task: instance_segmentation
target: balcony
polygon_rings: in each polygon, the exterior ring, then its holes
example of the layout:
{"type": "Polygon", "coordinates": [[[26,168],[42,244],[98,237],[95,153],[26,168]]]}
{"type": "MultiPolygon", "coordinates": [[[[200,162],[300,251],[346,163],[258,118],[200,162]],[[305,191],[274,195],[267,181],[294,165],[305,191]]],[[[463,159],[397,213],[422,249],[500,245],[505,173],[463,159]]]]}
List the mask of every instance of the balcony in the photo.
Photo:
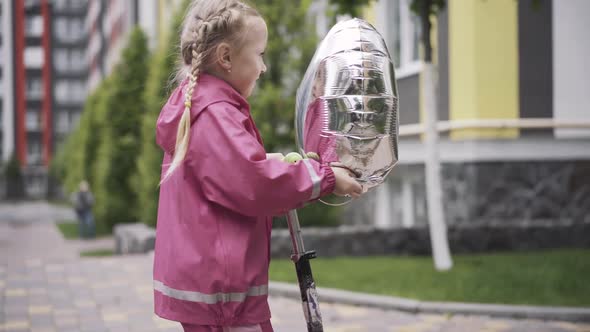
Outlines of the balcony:
{"type": "Polygon", "coordinates": [[[80,17],[85,17],[88,7],[88,2],[81,0],[53,0],[52,3],[53,14],[57,16],[80,17]]]}

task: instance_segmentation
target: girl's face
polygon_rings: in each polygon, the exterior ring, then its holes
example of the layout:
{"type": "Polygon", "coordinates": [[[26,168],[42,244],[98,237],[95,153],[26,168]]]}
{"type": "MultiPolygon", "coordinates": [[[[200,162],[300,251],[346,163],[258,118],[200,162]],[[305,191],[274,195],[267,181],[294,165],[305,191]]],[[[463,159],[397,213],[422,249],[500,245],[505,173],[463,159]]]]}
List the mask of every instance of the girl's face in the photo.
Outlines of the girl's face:
{"type": "Polygon", "coordinates": [[[250,96],[260,75],[266,71],[266,67],[263,60],[264,52],[266,48],[268,35],[266,24],[262,18],[254,16],[250,16],[246,18],[246,30],[243,42],[243,46],[241,49],[232,51],[230,56],[231,62],[231,71],[226,74],[226,80],[245,98],[250,96]]]}

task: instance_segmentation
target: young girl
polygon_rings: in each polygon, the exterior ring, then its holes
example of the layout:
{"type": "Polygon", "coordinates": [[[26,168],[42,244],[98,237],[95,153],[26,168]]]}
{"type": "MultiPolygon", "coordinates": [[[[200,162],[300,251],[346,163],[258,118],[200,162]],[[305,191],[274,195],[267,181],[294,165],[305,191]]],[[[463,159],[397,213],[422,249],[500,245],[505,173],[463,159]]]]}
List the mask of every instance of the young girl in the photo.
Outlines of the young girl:
{"type": "Polygon", "coordinates": [[[272,215],[279,215],[329,193],[359,197],[362,187],[343,168],[333,168],[310,159],[291,164],[267,157],[260,136],[251,116],[247,98],[251,93],[259,76],[267,69],[262,59],[267,41],[267,29],[264,21],[254,9],[237,0],[202,0],[193,2],[185,19],[181,36],[181,56],[189,75],[172,94],[160,114],[157,125],[157,143],[165,150],[160,194],[154,264],[155,313],[162,317],[181,322],[185,331],[256,331],[263,332],[272,331],[269,306],[267,302],[271,222],[272,215]]]}

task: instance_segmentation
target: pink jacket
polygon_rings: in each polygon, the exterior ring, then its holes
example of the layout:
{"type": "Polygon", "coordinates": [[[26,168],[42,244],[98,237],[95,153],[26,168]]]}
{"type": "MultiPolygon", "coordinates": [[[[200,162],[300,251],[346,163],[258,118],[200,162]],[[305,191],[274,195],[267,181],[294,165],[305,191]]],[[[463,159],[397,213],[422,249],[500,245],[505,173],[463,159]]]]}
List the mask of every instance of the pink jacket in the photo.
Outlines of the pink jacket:
{"type": "MultiPolygon", "coordinates": [[[[193,95],[189,149],[183,163],[168,180],[161,185],[156,236],[154,267],[154,284],[155,312],[161,317],[186,323],[223,326],[257,324],[270,319],[270,310],[267,302],[271,223],[271,216],[282,214],[333,191],[335,179],[331,168],[309,159],[291,165],[277,160],[268,160],[258,131],[251,117],[248,102],[224,81],[213,76],[202,74],[193,95]]],[[[163,174],[170,162],[175,144],[177,126],[184,109],[186,80],[172,94],[160,114],[157,124],[157,143],[165,150],[163,174]]]]}

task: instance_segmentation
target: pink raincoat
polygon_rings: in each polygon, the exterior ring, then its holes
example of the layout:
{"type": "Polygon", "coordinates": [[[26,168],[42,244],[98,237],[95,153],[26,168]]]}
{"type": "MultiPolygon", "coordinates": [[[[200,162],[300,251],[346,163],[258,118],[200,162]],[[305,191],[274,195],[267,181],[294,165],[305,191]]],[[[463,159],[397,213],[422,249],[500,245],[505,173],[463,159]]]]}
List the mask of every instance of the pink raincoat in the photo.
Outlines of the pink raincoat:
{"type": "MultiPolygon", "coordinates": [[[[270,310],[267,302],[271,223],[271,216],[282,214],[333,191],[335,182],[334,174],[329,167],[308,159],[292,164],[267,159],[260,135],[252,119],[247,101],[226,82],[211,75],[201,74],[192,100],[190,142],[185,160],[167,181],[161,185],[154,262],[154,283],[155,311],[160,317],[191,324],[226,326],[257,324],[270,320],[270,310]]],[[[177,127],[184,108],[184,98],[187,85],[187,80],[175,90],[162,110],[157,123],[157,143],[165,150],[163,175],[171,161],[175,144],[177,127]]]]}

